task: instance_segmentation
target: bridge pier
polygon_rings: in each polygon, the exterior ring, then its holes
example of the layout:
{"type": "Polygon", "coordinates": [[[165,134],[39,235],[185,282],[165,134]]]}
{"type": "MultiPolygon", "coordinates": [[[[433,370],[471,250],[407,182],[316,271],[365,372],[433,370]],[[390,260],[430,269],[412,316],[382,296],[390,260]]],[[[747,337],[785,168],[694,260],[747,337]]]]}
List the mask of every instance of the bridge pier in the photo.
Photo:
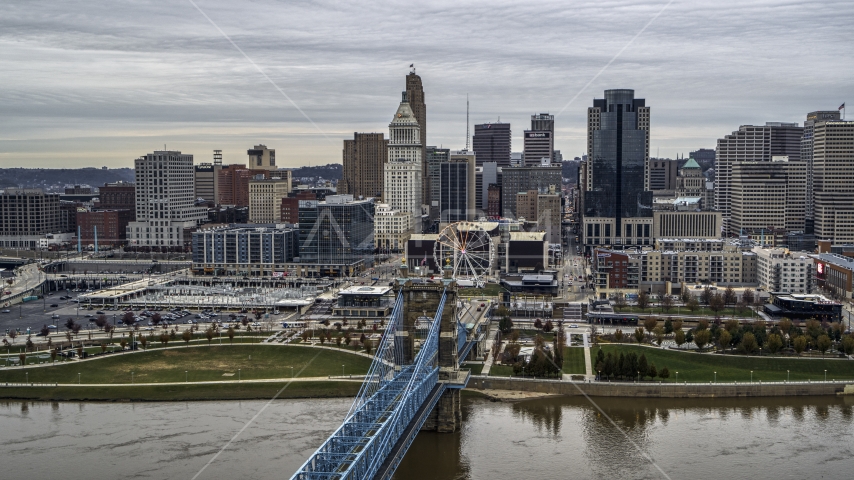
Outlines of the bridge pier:
{"type": "Polygon", "coordinates": [[[435,431],[441,433],[452,433],[458,431],[461,427],[461,422],[460,389],[446,389],[429,415],[421,429],[423,431],[435,431]]]}

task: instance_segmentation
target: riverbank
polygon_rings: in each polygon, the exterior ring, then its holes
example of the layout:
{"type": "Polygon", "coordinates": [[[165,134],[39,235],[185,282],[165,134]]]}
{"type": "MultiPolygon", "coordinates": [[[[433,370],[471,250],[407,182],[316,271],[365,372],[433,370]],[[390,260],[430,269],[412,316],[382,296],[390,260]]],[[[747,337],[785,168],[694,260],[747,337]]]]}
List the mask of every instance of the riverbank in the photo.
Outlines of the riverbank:
{"type": "Polygon", "coordinates": [[[0,399],[8,400],[57,401],[95,401],[118,402],[250,400],[269,400],[278,394],[279,399],[355,397],[361,385],[359,381],[324,380],[320,381],[293,381],[283,390],[288,380],[272,382],[260,382],[148,385],[78,385],[40,386],[8,386],[0,387],[0,399]]]}
{"type": "Polygon", "coordinates": [[[549,380],[472,376],[468,388],[486,393],[495,390],[506,390],[549,395],[574,396],[654,398],[707,398],[752,397],[813,396],[840,395],[851,382],[836,381],[820,382],[744,382],[710,383],[600,382],[576,382],[549,380]]]}

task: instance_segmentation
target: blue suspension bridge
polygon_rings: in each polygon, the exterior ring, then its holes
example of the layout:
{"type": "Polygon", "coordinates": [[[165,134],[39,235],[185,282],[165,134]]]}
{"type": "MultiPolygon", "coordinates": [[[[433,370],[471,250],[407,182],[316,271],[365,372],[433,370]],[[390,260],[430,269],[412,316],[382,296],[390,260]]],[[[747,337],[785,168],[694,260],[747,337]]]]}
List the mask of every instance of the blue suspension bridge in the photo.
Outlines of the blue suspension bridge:
{"type": "Polygon", "coordinates": [[[460,421],[459,392],[468,382],[470,370],[459,370],[459,359],[464,359],[476,341],[467,337],[465,326],[458,321],[455,308],[456,294],[454,287],[444,283],[413,285],[408,283],[399,290],[388,325],[378,346],[370,369],[342,424],[293,475],[294,480],[389,480],[421,428],[448,432],[457,430],[460,421]],[[438,300],[438,305],[432,318],[425,316],[426,308],[435,307],[438,300]]]}

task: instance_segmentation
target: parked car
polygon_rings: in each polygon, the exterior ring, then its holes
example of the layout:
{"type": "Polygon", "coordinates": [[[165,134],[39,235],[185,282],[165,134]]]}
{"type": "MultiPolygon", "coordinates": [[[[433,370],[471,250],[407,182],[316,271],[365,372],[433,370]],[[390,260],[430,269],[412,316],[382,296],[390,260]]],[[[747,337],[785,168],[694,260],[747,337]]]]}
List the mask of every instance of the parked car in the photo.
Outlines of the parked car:
{"type": "Polygon", "coordinates": [[[50,307],[54,308],[58,307],[58,304],[51,304],[50,307]]]}

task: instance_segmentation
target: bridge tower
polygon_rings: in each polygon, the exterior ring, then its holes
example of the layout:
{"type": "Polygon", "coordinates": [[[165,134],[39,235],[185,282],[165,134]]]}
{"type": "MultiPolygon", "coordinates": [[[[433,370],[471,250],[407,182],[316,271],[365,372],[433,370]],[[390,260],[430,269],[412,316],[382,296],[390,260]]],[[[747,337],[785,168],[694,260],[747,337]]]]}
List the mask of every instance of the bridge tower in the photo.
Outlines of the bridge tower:
{"type": "MultiPolygon", "coordinates": [[[[395,292],[403,292],[404,298],[402,317],[403,331],[398,333],[397,339],[403,343],[405,351],[410,359],[415,357],[413,335],[416,330],[416,325],[420,318],[427,319],[431,318],[437,310],[443,294],[447,295],[440,325],[438,351],[439,381],[451,384],[457,379],[459,369],[458,338],[457,286],[452,276],[453,270],[449,265],[445,266],[443,279],[439,281],[432,281],[421,278],[413,278],[409,276],[409,271],[404,259],[400,269],[400,277],[395,285],[395,292]]],[[[457,431],[461,425],[460,388],[447,388],[426,420],[421,430],[449,433],[457,431]]]]}

